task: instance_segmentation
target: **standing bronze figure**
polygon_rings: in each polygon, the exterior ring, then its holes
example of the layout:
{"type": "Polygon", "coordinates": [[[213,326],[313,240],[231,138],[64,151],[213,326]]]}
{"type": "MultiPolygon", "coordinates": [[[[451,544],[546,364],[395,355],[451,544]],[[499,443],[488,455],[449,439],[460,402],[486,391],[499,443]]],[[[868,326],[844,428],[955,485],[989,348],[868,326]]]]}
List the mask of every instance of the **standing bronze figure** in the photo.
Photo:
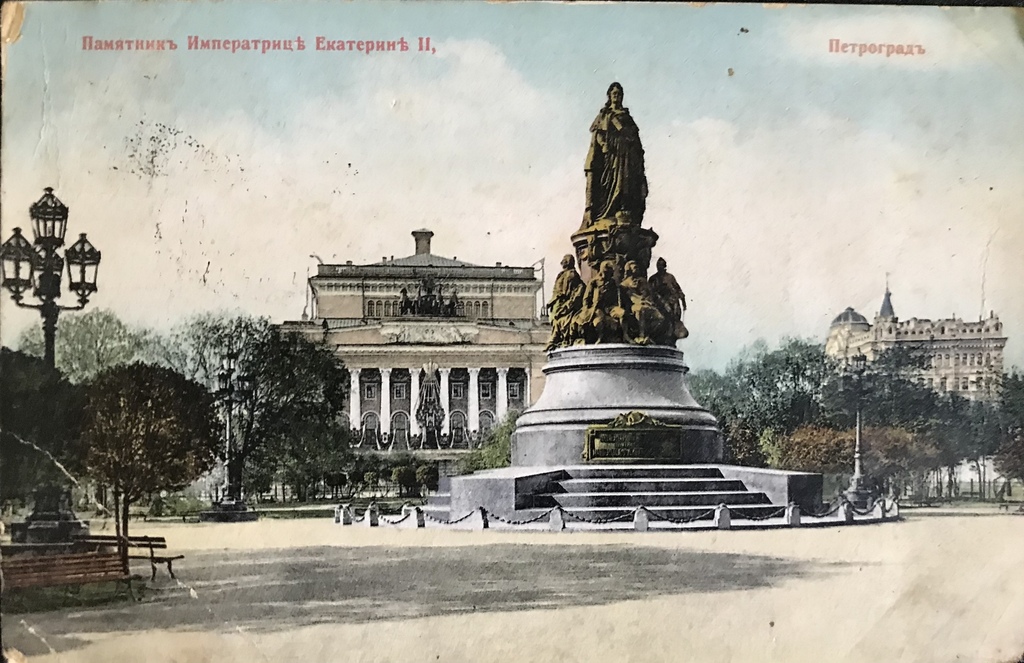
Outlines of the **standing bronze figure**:
{"type": "Polygon", "coordinates": [[[582,227],[586,228],[601,220],[608,220],[616,223],[640,226],[644,214],[648,190],[644,167],[644,154],[639,135],[639,130],[627,108],[623,107],[623,87],[615,81],[607,90],[607,101],[591,125],[591,143],[585,164],[586,180],[586,206],[582,227]]]}

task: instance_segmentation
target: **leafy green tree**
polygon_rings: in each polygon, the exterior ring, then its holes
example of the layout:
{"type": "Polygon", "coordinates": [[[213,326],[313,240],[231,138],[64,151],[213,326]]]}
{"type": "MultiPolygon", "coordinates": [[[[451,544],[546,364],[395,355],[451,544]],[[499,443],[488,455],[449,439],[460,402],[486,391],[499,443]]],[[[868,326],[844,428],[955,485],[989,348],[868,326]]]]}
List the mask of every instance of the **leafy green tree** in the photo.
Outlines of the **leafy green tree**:
{"type": "Polygon", "coordinates": [[[42,359],[3,347],[0,351],[0,460],[0,502],[13,500],[26,501],[34,487],[47,484],[66,484],[71,480],[59,469],[58,462],[74,475],[81,471],[84,453],[79,441],[85,400],[84,389],[66,380],[58,371],[47,366],[42,359]]]}
{"type": "Polygon", "coordinates": [[[1024,482],[1024,430],[1019,429],[1003,440],[995,455],[995,463],[998,471],[1007,478],[1024,482]]]}
{"type": "Polygon", "coordinates": [[[511,463],[511,438],[516,426],[516,422],[521,413],[517,410],[510,410],[504,419],[487,433],[480,448],[475,449],[461,459],[459,466],[461,473],[469,473],[485,469],[508,467],[511,463]]]}
{"type": "Polygon", "coordinates": [[[326,472],[343,470],[349,455],[350,432],[344,410],[349,384],[348,373],[331,348],[302,334],[280,331],[265,318],[209,313],[191,318],[175,328],[161,344],[161,361],[215,390],[222,356],[229,351],[238,353],[237,371],[252,376],[254,388],[248,399],[235,409],[233,436],[236,451],[228,467],[229,485],[247,486],[245,475],[250,472],[260,481],[247,482],[251,489],[269,488],[270,477],[281,476],[302,500],[315,493],[326,472]]]}
{"type": "Polygon", "coordinates": [[[418,464],[415,471],[417,485],[421,486],[427,490],[432,491],[438,490],[439,478],[439,468],[436,462],[418,464]]]}
{"type": "Polygon", "coordinates": [[[789,434],[778,436],[768,457],[771,467],[799,471],[830,473],[845,473],[851,471],[855,442],[855,432],[850,430],[837,430],[823,426],[808,425],[797,428],[789,434]]]}
{"type": "Polygon", "coordinates": [[[398,497],[419,496],[419,483],[417,482],[416,467],[413,459],[410,458],[396,465],[392,468],[391,480],[398,487],[398,497]]]}
{"type": "Polygon", "coordinates": [[[1005,476],[1024,481],[1024,374],[1013,371],[1004,375],[1001,381],[1000,390],[1001,439],[995,458],[997,470],[1005,476]]]}
{"type": "Polygon", "coordinates": [[[713,371],[696,371],[688,380],[693,396],[718,419],[725,438],[727,453],[732,462],[762,467],[773,450],[764,448],[780,435],[787,435],[801,426],[817,422],[822,414],[824,384],[834,372],[833,362],[824,354],[823,347],[817,342],[792,338],[784,340],[779,348],[773,350],[762,340],[743,350],[721,375],[713,371]]]}
{"type": "MultiPolygon", "coordinates": [[[[86,312],[67,315],[61,317],[54,348],[56,367],[72,382],[76,383],[88,380],[104,369],[137,361],[145,361],[153,358],[157,342],[155,335],[148,331],[128,325],[121,320],[111,311],[104,309],[93,309],[86,312]]],[[[17,347],[25,353],[42,357],[44,352],[43,332],[40,326],[32,326],[24,331],[19,338],[17,347]]]]}
{"type": "Polygon", "coordinates": [[[170,369],[139,363],[105,369],[89,383],[82,439],[87,448],[86,465],[89,472],[112,487],[118,534],[128,535],[128,507],[148,494],[164,490],[173,491],[183,488],[213,467],[221,447],[218,425],[212,397],[203,386],[170,369]]]}

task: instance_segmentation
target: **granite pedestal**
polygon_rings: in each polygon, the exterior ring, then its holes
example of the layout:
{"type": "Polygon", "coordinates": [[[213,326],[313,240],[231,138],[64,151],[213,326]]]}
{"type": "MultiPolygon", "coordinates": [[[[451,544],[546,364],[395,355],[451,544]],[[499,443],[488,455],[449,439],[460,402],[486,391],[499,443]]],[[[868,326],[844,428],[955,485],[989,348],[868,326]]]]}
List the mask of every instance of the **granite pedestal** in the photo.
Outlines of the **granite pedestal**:
{"type": "Polygon", "coordinates": [[[539,400],[519,418],[512,442],[512,466],[533,466],[577,465],[592,458],[584,458],[588,429],[596,425],[606,425],[620,415],[636,411],[670,427],[679,441],[675,452],[609,458],[606,462],[651,462],[675,464],[721,462],[723,455],[722,437],[715,418],[692,398],[686,383],[687,368],[681,351],[669,347],[607,344],[572,347],[551,351],[545,368],[546,386],[539,400]]]}

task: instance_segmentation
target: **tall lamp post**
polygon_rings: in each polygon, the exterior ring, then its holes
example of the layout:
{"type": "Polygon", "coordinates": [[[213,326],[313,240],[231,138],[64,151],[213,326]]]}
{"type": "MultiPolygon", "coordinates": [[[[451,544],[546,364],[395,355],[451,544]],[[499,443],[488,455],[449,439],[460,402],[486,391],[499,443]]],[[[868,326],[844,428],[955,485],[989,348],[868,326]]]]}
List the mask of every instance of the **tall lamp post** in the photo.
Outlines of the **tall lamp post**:
{"type": "Polygon", "coordinates": [[[227,473],[226,498],[231,501],[240,502],[242,498],[242,477],[241,466],[232,432],[232,423],[234,407],[248,400],[254,390],[251,376],[241,373],[236,375],[238,353],[228,352],[221,356],[221,369],[218,375],[218,388],[216,395],[225,405],[225,432],[226,442],[225,446],[227,473]]]}
{"type": "Polygon", "coordinates": [[[862,456],[861,435],[862,429],[861,418],[862,400],[864,393],[864,377],[866,370],[867,358],[861,351],[850,360],[848,368],[854,383],[854,394],[856,406],[854,464],[854,472],[848,488],[844,494],[848,501],[858,508],[867,508],[870,504],[872,497],[871,491],[867,489],[862,464],[862,456]]]}
{"type": "Polygon", "coordinates": [[[91,294],[97,292],[96,277],[101,254],[88,240],[85,233],[61,255],[59,249],[64,245],[69,209],[53,193],[53,188],[46,187],[42,198],[30,206],[29,212],[33,227],[34,240],[31,245],[22,234],[21,228],[14,228],[12,236],[0,246],[0,270],[2,274],[2,284],[10,293],[17,306],[39,310],[43,320],[44,340],[44,361],[52,368],[55,364],[55,338],[58,318],[61,311],[80,310],[86,305],[91,294]],[[60,306],[56,300],[60,298],[65,263],[69,279],[69,290],[78,296],[77,306],[60,306]],[[38,303],[23,302],[25,292],[31,289],[38,303]]]}
{"type": "Polygon", "coordinates": [[[242,488],[243,460],[238,453],[232,429],[234,407],[250,400],[253,393],[255,383],[250,375],[237,372],[238,352],[230,351],[221,356],[221,368],[218,374],[218,387],[215,394],[225,407],[225,457],[226,483],[222,500],[214,505],[210,511],[201,512],[199,520],[214,522],[236,522],[257,520],[257,513],[249,510],[242,498],[242,488]]]}

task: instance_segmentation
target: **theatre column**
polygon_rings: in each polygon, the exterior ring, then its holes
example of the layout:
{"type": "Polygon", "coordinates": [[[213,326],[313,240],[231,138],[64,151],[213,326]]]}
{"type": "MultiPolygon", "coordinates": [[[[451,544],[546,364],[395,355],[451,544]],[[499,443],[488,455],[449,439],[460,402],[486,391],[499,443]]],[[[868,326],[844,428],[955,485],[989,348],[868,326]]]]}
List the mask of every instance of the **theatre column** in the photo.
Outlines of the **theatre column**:
{"type": "Polygon", "coordinates": [[[351,429],[361,430],[361,404],[360,375],[361,369],[357,368],[350,368],[350,400],[349,404],[350,424],[351,429]]]}
{"type": "Polygon", "coordinates": [[[412,368],[410,371],[411,380],[410,387],[410,413],[409,417],[410,423],[410,433],[417,436],[420,432],[419,424],[416,415],[419,403],[420,379],[420,368],[412,368]]]}
{"type": "Polygon", "coordinates": [[[506,415],[508,407],[508,386],[507,382],[508,368],[502,368],[500,367],[496,369],[497,374],[496,413],[497,424],[500,424],[504,419],[506,415]]]}
{"type": "Polygon", "coordinates": [[[451,368],[439,368],[440,376],[440,399],[441,405],[444,411],[444,417],[441,430],[442,434],[450,433],[449,427],[450,417],[449,381],[451,368]]]}
{"type": "Polygon", "coordinates": [[[480,368],[468,368],[469,379],[468,390],[468,426],[470,431],[479,432],[479,380],[480,368]]]}
{"type": "Polygon", "coordinates": [[[382,433],[387,433],[390,442],[391,429],[390,431],[391,415],[391,390],[390,377],[392,368],[380,368],[381,376],[380,403],[380,423],[382,433]]]}
{"type": "Polygon", "coordinates": [[[532,405],[531,400],[531,384],[532,372],[529,366],[524,369],[525,379],[523,385],[523,401],[524,409],[529,407],[532,405]]]}

